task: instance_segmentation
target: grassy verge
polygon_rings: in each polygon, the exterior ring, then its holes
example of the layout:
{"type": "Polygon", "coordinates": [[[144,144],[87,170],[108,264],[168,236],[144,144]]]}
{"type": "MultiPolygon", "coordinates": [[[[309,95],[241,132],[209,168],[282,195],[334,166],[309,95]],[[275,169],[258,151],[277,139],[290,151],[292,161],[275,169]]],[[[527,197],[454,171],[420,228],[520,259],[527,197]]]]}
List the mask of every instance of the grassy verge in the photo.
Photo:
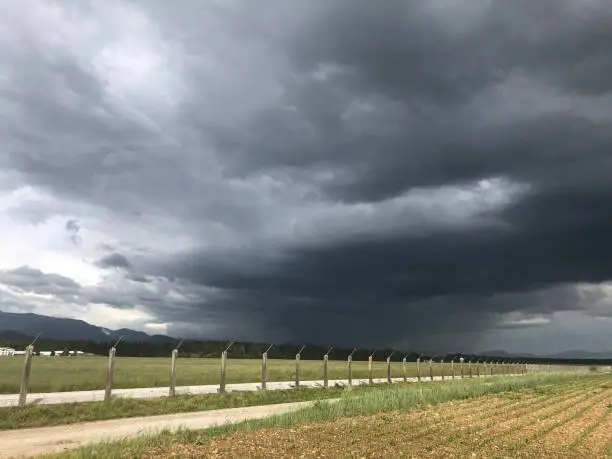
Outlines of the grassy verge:
{"type": "MultiPolygon", "coordinates": [[[[73,423],[143,416],[147,416],[253,406],[335,398],[340,396],[347,391],[341,388],[317,389],[297,389],[236,393],[195,395],[187,396],[165,397],[154,399],[138,399],[118,398],[108,403],[100,402],[47,405],[29,405],[21,407],[0,408],[0,430],[7,430],[71,424],[73,423]]],[[[379,388],[355,387],[352,392],[357,395],[370,390],[382,390],[379,388]]]]}
{"type": "Polygon", "coordinates": [[[557,374],[555,375],[537,375],[518,378],[497,378],[490,380],[467,380],[433,384],[412,384],[373,388],[359,393],[355,392],[344,394],[339,402],[334,404],[318,403],[312,407],[284,415],[205,430],[185,430],[174,433],[167,432],[116,442],[97,444],[52,457],[61,458],[107,458],[140,457],[152,451],[160,452],[161,456],[172,447],[181,444],[202,444],[215,437],[242,430],[266,428],[291,427],[300,423],[327,420],[373,414],[392,411],[405,411],[429,405],[435,405],[454,400],[464,400],[489,395],[521,391],[542,391],[544,386],[550,391],[558,390],[556,385],[567,383],[580,384],[584,381],[593,381],[610,376],[584,376],[557,374]]]}

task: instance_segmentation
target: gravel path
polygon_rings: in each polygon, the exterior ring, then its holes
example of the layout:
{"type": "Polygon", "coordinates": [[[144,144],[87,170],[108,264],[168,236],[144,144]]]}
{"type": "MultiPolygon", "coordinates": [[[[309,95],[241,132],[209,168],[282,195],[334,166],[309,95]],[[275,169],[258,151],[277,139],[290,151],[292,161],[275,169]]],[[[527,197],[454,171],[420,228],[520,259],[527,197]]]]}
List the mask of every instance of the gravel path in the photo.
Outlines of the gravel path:
{"type": "MultiPolygon", "coordinates": [[[[309,406],[315,402],[297,402],[292,403],[217,410],[192,413],[183,413],[167,415],[141,417],[73,424],[61,426],[5,431],[0,432],[0,458],[23,457],[35,457],[47,453],[57,453],[89,444],[103,441],[120,439],[153,433],[163,430],[176,430],[181,428],[194,429],[210,428],[219,425],[237,423],[245,420],[262,418],[272,415],[281,414],[297,410],[309,406]]],[[[332,399],[327,402],[333,402],[339,399],[332,399]]]]}

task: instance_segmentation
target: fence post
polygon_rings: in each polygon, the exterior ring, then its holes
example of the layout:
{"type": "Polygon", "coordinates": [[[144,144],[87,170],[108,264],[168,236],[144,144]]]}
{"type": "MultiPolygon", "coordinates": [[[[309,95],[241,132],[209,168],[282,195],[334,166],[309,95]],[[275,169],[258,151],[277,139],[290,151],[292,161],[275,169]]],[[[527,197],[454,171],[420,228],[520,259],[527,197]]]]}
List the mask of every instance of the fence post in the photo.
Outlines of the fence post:
{"type": "Polygon", "coordinates": [[[221,355],[220,378],[220,382],[219,393],[226,393],[226,380],[227,358],[229,349],[233,346],[234,342],[230,342],[226,349],[222,351],[221,355]]]}
{"type": "Polygon", "coordinates": [[[442,359],[440,360],[441,368],[441,380],[444,381],[445,379],[445,372],[444,359],[442,359]]]}
{"type": "Polygon", "coordinates": [[[19,406],[25,406],[26,404],[27,396],[29,381],[31,370],[31,366],[33,354],[33,345],[28,345],[25,350],[25,358],[23,367],[19,398],[19,406]]]}
{"type": "Polygon", "coordinates": [[[421,359],[419,356],[416,360],[417,382],[418,380],[419,384],[421,381],[420,364],[421,359]]]}
{"type": "Polygon", "coordinates": [[[430,382],[434,380],[433,367],[433,358],[430,358],[428,363],[429,367],[430,382]]]}
{"type": "Polygon", "coordinates": [[[451,361],[451,376],[454,381],[455,378],[455,372],[454,361],[454,357],[451,361]]]}
{"type": "Polygon", "coordinates": [[[118,339],[113,346],[109,349],[109,353],[107,373],[107,378],[104,399],[105,402],[111,402],[112,389],[114,377],[114,368],[116,352],[116,349],[123,337],[123,335],[118,338],[118,339]]]}
{"type": "Polygon", "coordinates": [[[305,347],[306,346],[302,346],[296,354],[295,359],[296,372],[295,373],[295,387],[298,388],[300,387],[300,382],[301,370],[300,366],[301,362],[301,353],[305,347]]]}
{"type": "Polygon", "coordinates": [[[328,388],[329,384],[328,375],[328,363],[329,353],[332,351],[333,347],[330,347],[330,348],[327,352],[323,357],[323,372],[324,388],[328,388]]]}
{"type": "Polygon", "coordinates": [[[407,357],[403,357],[402,362],[402,372],[403,382],[406,383],[407,381],[407,372],[406,365],[407,357]]]}
{"type": "Polygon", "coordinates": [[[179,349],[184,340],[184,339],[177,344],[176,348],[172,351],[171,356],[171,374],[169,390],[169,396],[174,397],[176,394],[176,367],[179,349]]]}
{"type": "Polygon", "coordinates": [[[485,358],[483,361],[483,375],[486,379],[487,373],[487,363],[485,358]]]}
{"type": "Polygon", "coordinates": [[[386,360],[387,366],[387,383],[390,384],[392,383],[391,361],[391,358],[394,353],[393,351],[387,358],[386,360]]]}
{"type": "Polygon", "coordinates": [[[171,374],[169,392],[169,396],[172,397],[176,395],[176,362],[178,353],[178,349],[174,349],[171,353],[171,374]]]}
{"type": "Polygon", "coordinates": [[[473,378],[472,364],[471,359],[468,362],[468,366],[469,378],[473,378]]]}
{"type": "Polygon", "coordinates": [[[460,360],[460,369],[461,379],[465,378],[464,377],[464,357],[461,357],[460,360]]]}
{"type": "Polygon", "coordinates": [[[267,365],[268,353],[270,349],[271,349],[273,345],[271,344],[267,349],[267,350],[262,353],[261,372],[261,390],[266,390],[267,388],[267,365]]]}
{"type": "Polygon", "coordinates": [[[114,372],[114,364],[116,352],[116,348],[114,346],[110,348],[109,353],[108,359],[107,378],[104,399],[105,402],[110,402],[112,393],[113,380],[114,372]]]}
{"type": "Polygon", "coordinates": [[[476,362],[476,375],[479,379],[480,375],[480,363],[478,359],[476,362]]]}
{"type": "Polygon", "coordinates": [[[351,389],[352,387],[352,381],[353,377],[352,368],[352,358],[354,353],[356,352],[357,348],[354,348],[347,358],[348,368],[348,388],[351,389]]]}
{"type": "Polygon", "coordinates": [[[369,355],[368,360],[368,374],[369,384],[372,385],[373,383],[373,357],[375,353],[375,351],[374,351],[369,355]]]}

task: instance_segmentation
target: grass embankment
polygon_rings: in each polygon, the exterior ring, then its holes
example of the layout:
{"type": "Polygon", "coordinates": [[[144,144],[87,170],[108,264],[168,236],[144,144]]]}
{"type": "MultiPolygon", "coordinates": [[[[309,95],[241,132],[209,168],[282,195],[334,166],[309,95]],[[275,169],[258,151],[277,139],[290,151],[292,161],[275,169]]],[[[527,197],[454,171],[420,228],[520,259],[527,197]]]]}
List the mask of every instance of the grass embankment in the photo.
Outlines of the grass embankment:
{"type": "Polygon", "coordinates": [[[403,455],[437,457],[470,456],[472,452],[486,451],[495,455],[500,449],[515,457],[523,449],[534,448],[532,457],[539,457],[537,448],[543,440],[549,449],[557,447],[546,437],[560,427],[589,415],[591,431],[579,439],[576,433],[564,444],[569,453],[601,453],[609,440],[611,388],[610,375],[584,376],[558,374],[482,380],[458,380],[446,383],[397,385],[344,395],[337,404],[322,403],[290,414],[200,431],[167,432],[118,442],[94,445],[54,457],[68,458],[199,457],[223,458],[244,457],[399,457],[403,455]]]}
{"type": "MultiPolygon", "coordinates": [[[[29,393],[71,391],[104,389],[106,380],[107,357],[53,357],[35,356],[32,362],[29,389],[29,393]]],[[[118,357],[115,364],[114,381],[114,388],[132,388],[167,387],[170,383],[171,358],[150,358],[118,357]]],[[[219,384],[220,360],[208,358],[179,358],[177,364],[177,386],[219,384]]],[[[257,359],[229,359],[227,366],[227,383],[261,382],[261,362],[257,359]]],[[[2,357],[0,377],[0,394],[19,394],[23,362],[23,357],[2,357]]],[[[292,381],[295,377],[295,362],[291,360],[268,360],[268,381],[292,381]]],[[[323,361],[302,360],[301,365],[301,380],[318,380],[323,378],[323,361]]],[[[329,379],[347,379],[347,361],[329,360],[329,379]]],[[[353,366],[353,378],[358,379],[368,379],[367,361],[354,361],[353,366]]],[[[375,360],[373,367],[374,378],[386,378],[386,362],[375,360]]],[[[433,366],[434,375],[439,377],[443,373],[449,377],[451,373],[450,364],[435,362],[433,366]]],[[[392,377],[402,377],[401,362],[392,362],[392,377]]],[[[413,377],[417,375],[416,362],[409,362],[406,367],[408,376],[413,377]]],[[[474,377],[478,373],[483,374],[485,369],[483,365],[477,366],[473,363],[472,370],[474,377]]],[[[429,369],[426,363],[421,363],[421,373],[423,377],[429,377],[429,369]]],[[[494,373],[501,374],[504,370],[501,366],[494,366],[494,373]]],[[[460,367],[456,363],[455,372],[459,375],[460,367]]],[[[467,377],[468,367],[466,363],[464,369],[467,377]]],[[[491,374],[489,366],[486,374],[491,374]]]]}
{"type": "MultiPolygon", "coordinates": [[[[29,405],[21,407],[0,408],[0,430],[8,430],[70,424],[84,422],[145,416],[192,412],[263,405],[328,399],[341,396],[347,390],[340,388],[316,389],[304,389],[249,392],[168,397],[153,399],[137,399],[117,398],[108,403],[100,402],[47,405],[29,405]]],[[[379,387],[353,387],[353,394],[359,394],[369,390],[381,390],[379,387]]]]}

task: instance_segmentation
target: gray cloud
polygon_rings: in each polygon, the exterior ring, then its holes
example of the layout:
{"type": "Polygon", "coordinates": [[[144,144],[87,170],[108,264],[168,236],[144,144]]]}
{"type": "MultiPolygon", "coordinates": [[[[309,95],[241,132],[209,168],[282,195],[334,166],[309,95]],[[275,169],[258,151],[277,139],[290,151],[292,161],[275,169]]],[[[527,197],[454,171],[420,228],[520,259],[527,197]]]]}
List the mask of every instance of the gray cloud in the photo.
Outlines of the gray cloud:
{"type": "Polygon", "coordinates": [[[27,266],[23,266],[18,268],[10,270],[0,270],[0,284],[4,284],[28,292],[40,294],[53,294],[61,296],[66,295],[77,295],[82,287],[72,279],[57,274],[49,273],[44,273],[40,270],[27,266]]]}
{"type": "MultiPolygon", "coordinates": [[[[0,163],[15,181],[37,187],[59,199],[92,207],[124,234],[121,225],[148,228],[164,239],[138,240],[138,244],[114,242],[94,265],[127,271],[82,296],[123,309],[140,303],[177,333],[265,340],[320,340],[336,344],[403,345],[474,348],[492,330],[534,329],[560,311],[599,317],[609,315],[604,284],[611,279],[612,184],[611,180],[612,60],[609,55],[612,8],[606,1],[494,2],[476,7],[465,2],[392,2],[375,5],[368,0],[321,2],[274,2],[264,9],[243,1],[209,4],[186,2],[179,8],[166,2],[124,2],[116,13],[99,4],[75,10],[79,21],[51,17],[71,41],[54,40],[25,20],[13,23],[14,40],[0,42],[2,62],[12,70],[9,83],[0,83],[4,124],[0,135],[9,153],[0,163]],[[580,284],[591,284],[591,296],[576,293],[580,284]],[[80,26],[86,18],[93,21],[90,29],[80,26]]],[[[80,235],[79,225],[65,230],[80,235]]]]}
{"type": "Polygon", "coordinates": [[[128,270],[132,268],[132,265],[128,259],[123,255],[119,253],[115,252],[101,258],[101,259],[96,262],[97,265],[103,268],[120,268],[128,270]]]}

